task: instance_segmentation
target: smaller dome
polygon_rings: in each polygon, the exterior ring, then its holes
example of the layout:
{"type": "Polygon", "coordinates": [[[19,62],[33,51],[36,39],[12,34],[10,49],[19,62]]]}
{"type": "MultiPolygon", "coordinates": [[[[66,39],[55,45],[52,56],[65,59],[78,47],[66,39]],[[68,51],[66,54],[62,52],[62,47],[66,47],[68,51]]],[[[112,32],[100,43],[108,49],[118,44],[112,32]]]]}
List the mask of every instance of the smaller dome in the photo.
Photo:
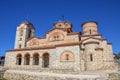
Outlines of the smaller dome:
{"type": "Polygon", "coordinates": [[[82,23],[81,25],[83,28],[84,24],[89,23],[95,23],[97,25],[99,24],[95,21],[91,20],[92,21],[87,21],[82,23]]]}
{"type": "Polygon", "coordinates": [[[62,20],[58,21],[53,24],[54,28],[71,28],[72,26],[72,24],[70,22],[66,21],[60,21],[62,20]]]}
{"type": "Polygon", "coordinates": [[[30,22],[26,21],[23,21],[19,24],[22,25],[20,24],[30,25],[34,25],[30,22]]]}

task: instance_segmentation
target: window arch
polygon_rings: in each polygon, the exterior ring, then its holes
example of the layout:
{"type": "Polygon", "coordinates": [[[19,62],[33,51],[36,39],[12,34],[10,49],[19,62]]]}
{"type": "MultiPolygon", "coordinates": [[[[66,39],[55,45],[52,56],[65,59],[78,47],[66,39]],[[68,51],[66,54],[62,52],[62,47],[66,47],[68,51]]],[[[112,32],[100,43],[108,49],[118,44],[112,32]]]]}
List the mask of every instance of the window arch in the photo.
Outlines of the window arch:
{"type": "Polygon", "coordinates": [[[19,33],[20,36],[23,36],[23,29],[21,29],[19,33]]]}
{"type": "Polygon", "coordinates": [[[23,45],[19,44],[19,48],[23,47],[21,46],[23,45]]]}
{"type": "Polygon", "coordinates": [[[22,61],[22,55],[21,54],[17,54],[16,59],[16,63],[17,65],[21,65],[22,61]]]}
{"type": "Polygon", "coordinates": [[[60,36],[58,35],[54,35],[53,40],[55,41],[60,40],[60,36]]]}
{"type": "Polygon", "coordinates": [[[62,32],[55,32],[53,33],[48,36],[48,40],[51,41],[57,41],[64,40],[65,36],[62,32]]]}
{"type": "Polygon", "coordinates": [[[42,61],[43,59],[42,63],[43,61],[42,66],[45,68],[49,67],[49,55],[50,57],[49,53],[44,53],[42,57],[42,61]]]}
{"type": "Polygon", "coordinates": [[[29,65],[30,63],[30,54],[28,52],[27,55],[26,53],[24,57],[25,59],[24,65],[25,63],[25,65],[29,65]]]}
{"type": "Polygon", "coordinates": [[[60,61],[74,61],[75,59],[74,54],[70,51],[64,51],[62,54],[61,52],[60,61]]]}
{"type": "Polygon", "coordinates": [[[33,65],[39,65],[39,54],[38,53],[34,53],[33,56],[33,65]]]}
{"type": "Polygon", "coordinates": [[[92,30],[90,28],[89,30],[90,34],[92,34],[92,30]]]}

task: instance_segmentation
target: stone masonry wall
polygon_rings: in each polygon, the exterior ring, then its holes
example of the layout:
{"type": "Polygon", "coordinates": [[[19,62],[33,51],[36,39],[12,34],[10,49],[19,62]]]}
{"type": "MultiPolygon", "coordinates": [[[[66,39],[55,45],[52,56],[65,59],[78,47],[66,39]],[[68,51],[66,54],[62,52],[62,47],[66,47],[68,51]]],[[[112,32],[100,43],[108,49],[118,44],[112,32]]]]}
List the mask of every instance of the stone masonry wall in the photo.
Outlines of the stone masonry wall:
{"type": "Polygon", "coordinates": [[[41,69],[43,64],[42,63],[42,55],[45,53],[49,53],[49,68],[56,69],[74,69],[76,71],[80,71],[80,55],[79,46],[65,46],[63,47],[59,47],[52,49],[36,50],[21,51],[7,52],[6,56],[5,67],[10,69],[19,67],[20,68],[20,65],[23,70],[24,66],[25,67],[27,68],[28,66],[28,70],[30,68],[32,69],[33,68],[34,70],[35,66],[40,69],[41,69]],[[65,61],[61,62],[60,59],[61,54],[65,51],[67,50],[68,52],[68,50],[72,52],[75,57],[75,61],[65,61]],[[38,53],[39,55],[39,65],[33,65],[33,55],[34,53],[38,53]],[[19,53],[23,54],[22,55],[22,60],[23,58],[22,63],[23,64],[19,65],[16,65],[16,55],[19,53]],[[30,55],[30,65],[24,65],[24,55],[27,53],[31,54],[30,55]]]}
{"type": "Polygon", "coordinates": [[[33,72],[17,70],[7,70],[4,75],[4,78],[7,80],[120,80],[120,73],[115,72],[111,73],[100,72],[94,74],[90,73],[92,74],[86,73],[85,75],[85,72],[83,76],[83,74],[66,74],[52,73],[45,73],[41,72],[43,73],[37,72],[33,72]],[[102,77],[101,73],[104,75],[102,77]]]}
{"type": "Polygon", "coordinates": [[[61,74],[47,73],[32,72],[23,71],[19,71],[9,70],[5,72],[4,78],[8,80],[103,80],[99,78],[101,77],[98,75],[75,75],[65,74],[61,74]]]}

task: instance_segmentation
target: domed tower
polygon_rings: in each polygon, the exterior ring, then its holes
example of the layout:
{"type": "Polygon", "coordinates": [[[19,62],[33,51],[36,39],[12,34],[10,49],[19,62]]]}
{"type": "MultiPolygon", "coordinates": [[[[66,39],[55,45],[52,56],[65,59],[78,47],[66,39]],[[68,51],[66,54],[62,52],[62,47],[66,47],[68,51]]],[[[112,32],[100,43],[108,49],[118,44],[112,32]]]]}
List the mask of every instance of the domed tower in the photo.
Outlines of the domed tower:
{"type": "Polygon", "coordinates": [[[72,32],[72,24],[70,22],[66,21],[59,21],[55,23],[54,23],[53,27],[54,26],[53,28],[56,28],[65,30],[69,33],[72,32]]]}
{"type": "Polygon", "coordinates": [[[83,35],[91,35],[98,34],[97,25],[99,24],[95,21],[89,21],[85,22],[81,25],[83,30],[83,35]]]}
{"type": "Polygon", "coordinates": [[[25,21],[21,23],[17,26],[16,36],[15,43],[15,47],[13,48],[17,49],[15,48],[19,49],[17,48],[22,48],[26,47],[26,41],[29,37],[30,38],[34,36],[34,31],[35,29],[32,23],[30,22],[25,21]]]}

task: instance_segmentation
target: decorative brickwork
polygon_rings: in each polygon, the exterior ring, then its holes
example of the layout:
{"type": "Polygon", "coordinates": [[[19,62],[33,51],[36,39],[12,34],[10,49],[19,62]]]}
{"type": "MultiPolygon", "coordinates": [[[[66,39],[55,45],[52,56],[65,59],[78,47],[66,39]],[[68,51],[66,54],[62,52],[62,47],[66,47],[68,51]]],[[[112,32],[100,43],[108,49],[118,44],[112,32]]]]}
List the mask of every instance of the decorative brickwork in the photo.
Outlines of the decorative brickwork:
{"type": "Polygon", "coordinates": [[[44,37],[38,37],[34,36],[34,31],[35,29],[31,22],[23,22],[19,25],[18,26],[16,31],[15,48],[11,50],[8,50],[6,51],[5,68],[11,69],[30,70],[34,70],[41,71],[46,68],[51,70],[52,71],[57,70],[61,71],[68,70],[73,72],[77,72],[97,70],[109,70],[114,69],[115,63],[114,65],[112,47],[111,43],[108,43],[106,39],[102,38],[102,35],[98,33],[97,25],[98,23],[94,21],[88,21],[82,24],[83,31],[81,32],[72,32],[72,25],[70,22],[66,21],[59,21],[54,24],[52,29],[48,31],[44,37]]]}

